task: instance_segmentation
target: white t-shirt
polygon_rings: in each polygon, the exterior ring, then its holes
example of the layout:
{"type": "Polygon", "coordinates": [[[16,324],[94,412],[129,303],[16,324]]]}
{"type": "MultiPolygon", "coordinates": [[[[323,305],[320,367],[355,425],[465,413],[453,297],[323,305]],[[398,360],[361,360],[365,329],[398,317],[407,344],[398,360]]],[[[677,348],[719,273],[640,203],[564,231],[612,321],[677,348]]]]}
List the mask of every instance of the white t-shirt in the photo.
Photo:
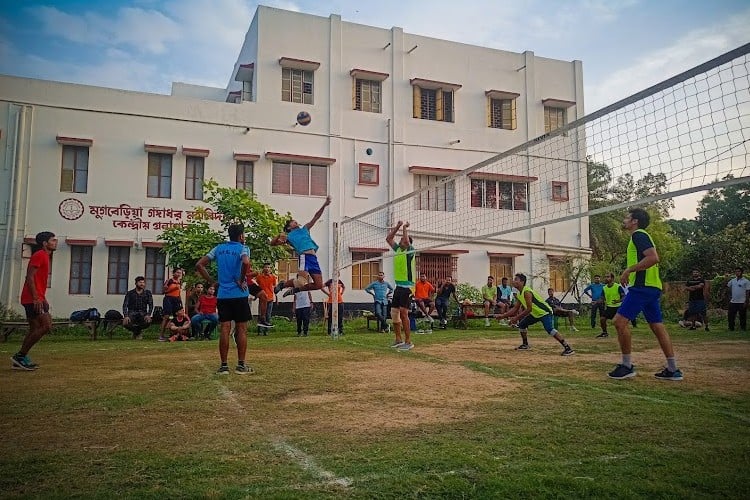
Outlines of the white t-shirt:
{"type": "Polygon", "coordinates": [[[745,303],[747,299],[747,291],[750,290],[750,280],[744,277],[738,279],[735,277],[729,281],[727,286],[730,288],[731,293],[731,297],[730,302],[737,304],[745,303]]]}
{"type": "Polygon", "coordinates": [[[298,309],[311,306],[310,292],[306,290],[305,291],[301,291],[295,294],[295,308],[298,309]]]}

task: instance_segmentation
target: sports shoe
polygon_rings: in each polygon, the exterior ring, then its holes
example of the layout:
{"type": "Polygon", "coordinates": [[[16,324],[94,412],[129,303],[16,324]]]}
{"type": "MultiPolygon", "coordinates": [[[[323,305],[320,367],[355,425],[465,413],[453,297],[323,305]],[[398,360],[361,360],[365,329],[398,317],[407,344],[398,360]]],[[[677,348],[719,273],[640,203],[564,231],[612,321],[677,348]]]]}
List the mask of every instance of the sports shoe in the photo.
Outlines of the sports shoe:
{"type": "Polygon", "coordinates": [[[15,369],[28,371],[32,371],[36,370],[39,366],[33,363],[28,356],[19,356],[16,354],[11,357],[12,363],[12,368],[15,369]]]}
{"type": "Polygon", "coordinates": [[[218,369],[216,373],[220,375],[227,375],[231,372],[230,371],[227,365],[221,365],[219,369],[218,369]]]}
{"type": "Polygon", "coordinates": [[[575,326],[571,326],[570,329],[570,331],[574,332],[578,332],[579,331],[575,326]]]}
{"type": "Polygon", "coordinates": [[[404,345],[404,342],[402,341],[395,341],[389,346],[393,348],[398,348],[403,345],[404,345]]]}
{"type": "Polygon", "coordinates": [[[681,327],[685,328],[687,325],[687,323],[685,321],[681,320],[679,322],[678,320],[678,325],[681,327]]]}
{"type": "Polygon", "coordinates": [[[414,344],[412,343],[402,343],[397,349],[400,351],[406,351],[411,350],[414,346],[414,344]]]}
{"type": "Polygon", "coordinates": [[[272,324],[264,320],[258,320],[258,326],[264,328],[272,328],[275,326],[272,324]]]}
{"type": "Polygon", "coordinates": [[[615,379],[619,380],[629,378],[636,376],[635,366],[627,367],[619,363],[612,371],[608,373],[609,378],[615,379]]]}
{"type": "Polygon", "coordinates": [[[598,338],[605,338],[609,337],[609,334],[606,332],[601,332],[600,334],[595,337],[598,338]]]}
{"type": "Polygon", "coordinates": [[[656,373],[654,376],[658,379],[662,380],[679,381],[683,380],[683,376],[682,371],[678,369],[673,372],[668,369],[669,368],[665,368],[660,372],[656,373]]]}
{"type": "Polygon", "coordinates": [[[158,342],[167,342],[168,340],[168,338],[161,336],[160,336],[158,340],[158,342]]]}
{"type": "Polygon", "coordinates": [[[235,369],[235,373],[240,374],[253,374],[254,372],[253,368],[245,364],[238,364],[235,369]]]}
{"type": "Polygon", "coordinates": [[[563,356],[569,356],[575,353],[575,351],[568,345],[569,346],[565,346],[564,349],[561,354],[563,356]]]}
{"type": "Polygon", "coordinates": [[[488,327],[490,326],[490,322],[489,318],[485,318],[485,326],[488,327]]]}
{"type": "Polygon", "coordinates": [[[280,291],[284,289],[284,282],[280,282],[276,284],[273,290],[274,292],[274,294],[278,294],[280,291]]]}
{"type": "Polygon", "coordinates": [[[282,295],[282,297],[285,297],[293,295],[298,292],[299,292],[299,289],[295,288],[288,288],[282,295]]]}
{"type": "Polygon", "coordinates": [[[514,349],[516,350],[530,350],[531,348],[529,344],[524,343],[519,346],[514,349]]]}

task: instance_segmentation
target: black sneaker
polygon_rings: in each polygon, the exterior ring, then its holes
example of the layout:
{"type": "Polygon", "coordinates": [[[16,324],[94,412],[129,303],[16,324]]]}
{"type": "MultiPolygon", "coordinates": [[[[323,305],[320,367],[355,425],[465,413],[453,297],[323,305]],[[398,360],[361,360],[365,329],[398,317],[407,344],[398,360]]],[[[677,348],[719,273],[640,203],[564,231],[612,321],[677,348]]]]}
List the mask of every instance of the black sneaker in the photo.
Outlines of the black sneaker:
{"type": "Polygon", "coordinates": [[[280,291],[284,289],[284,282],[280,282],[273,288],[274,294],[278,294],[280,291]]]}
{"type": "Polygon", "coordinates": [[[607,332],[603,332],[596,336],[596,338],[605,338],[609,337],[609,334],[607,332]]]}
{"type": "Polygon", "coordinates": [[[610,378],[619,380],[629,378],[636,376],[635,366],[627,367],[619,363],[608,375],[610,378]]]}
{"type": "Polygon", "coordinates": [[[575,353],[575,351],[568,345],[569,346],[565,346],[564,349],[561,354],[563,356],[569,356],[575,353]]]}
{"type": "Polygon", "coordinates": [[[531,348],[529,344],[525,344],[525,343],[515,348],[515,350],[530,350],[531,348]]]}
{"type": "Polygon", "coordinates": [[[245,364],[238,364],[235,369],[235,373],[240,374],[253,374],[254,372],[253,368],[245,364]]]}
{"type": "Polygon", "coordinates": [[[230,372],[229,367],[226,365],[222,365],[217,371],[216,373],[220,375],[228,375],[230,372]]]}
{"type": "Polygon", "coordinates": [[[264,320],[258,320],[258,326],[264,328],[273,328],[274,326],[274,325],[264,320]]]}
{"type": "Polygon", "coordinates": [[[282,295],[282,297],[285,297],[293,295],[298,292],[301,291],[297,288],[288,288],[282,295]]]}
{"type": "Polygon", "coordinates": [[[665,368],[660,372],[659,372],[654,375],[657,379],[664,380],[675,381],[679,381],[683,380],[683,376],[682,371],[678,369],[673,372],[668,369],[669,368],[665,368]]]}

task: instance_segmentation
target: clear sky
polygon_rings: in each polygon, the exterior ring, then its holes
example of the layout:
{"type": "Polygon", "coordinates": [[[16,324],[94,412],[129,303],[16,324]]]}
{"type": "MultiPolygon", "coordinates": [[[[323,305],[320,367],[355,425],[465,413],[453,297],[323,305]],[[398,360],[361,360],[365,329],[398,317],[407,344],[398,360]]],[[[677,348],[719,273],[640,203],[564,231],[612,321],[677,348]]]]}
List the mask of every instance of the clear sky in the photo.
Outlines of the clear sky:
{"type": "MultiPolygon", "coordinates": [[[[266,5],[320,15],[341,14],[342,20],[387,28],[398,26],[411,33],[518,52],[530,50],[540,57],[583,61],[586,112],[593,111],[750,41],[750,2],[746,0],[432,0],[380,0],[372,2],[333,0],[273,0],[266,5]]],[[[168,94],[173,81],[225,87],[258,2],[246,0],[15,0],[0,0],[0,73],[19,76],[168,94]]],[[[678,210],[677,217],[694,215],[689,208],[678,210]]]]}

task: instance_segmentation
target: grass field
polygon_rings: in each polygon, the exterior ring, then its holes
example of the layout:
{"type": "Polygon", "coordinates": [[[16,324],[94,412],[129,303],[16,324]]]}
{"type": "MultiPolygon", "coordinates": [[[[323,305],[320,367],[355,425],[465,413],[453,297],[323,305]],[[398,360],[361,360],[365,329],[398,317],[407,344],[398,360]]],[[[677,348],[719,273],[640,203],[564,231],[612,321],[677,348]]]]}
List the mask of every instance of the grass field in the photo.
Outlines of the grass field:
{"type": "Polygon", "coordinates": [[[657,381],[653,375],[664,363],[654,337],[642,327],[635,332],[633,360],[640,375],[624,382],[607,379],[606,373],[619,359],[616,338],[594,339],[595,330],[567,335],[577,354],[561,358],[559,345],[537,329],[530,332],[531,352],[514,351],[519,335],[506,327],[437,331],[430,335],[414,335],[415,350],[401,353],[387,347],[393,337],[368,332],[360,320],[348,324],[345,338],[330,341],[318,326],[310,338],[297,338],[288,324],[266,337],[249,336],[249,359],[257,374],[218,376],[217,342],[163,343],[131,340],[121,330],[114,340],[88,341],[82,331],[66,329],[44,338],[30,354],[42,367],[35,372],[11,371],[9,357],[19,347],[18,335],[0,346],[4,360],[1,389],[0,496],[10,498],[459,498],[750,498],[750,342],[747,334],[729,333],[719,324],[709,333],[671,328],[684,382],[657,381]]]}

